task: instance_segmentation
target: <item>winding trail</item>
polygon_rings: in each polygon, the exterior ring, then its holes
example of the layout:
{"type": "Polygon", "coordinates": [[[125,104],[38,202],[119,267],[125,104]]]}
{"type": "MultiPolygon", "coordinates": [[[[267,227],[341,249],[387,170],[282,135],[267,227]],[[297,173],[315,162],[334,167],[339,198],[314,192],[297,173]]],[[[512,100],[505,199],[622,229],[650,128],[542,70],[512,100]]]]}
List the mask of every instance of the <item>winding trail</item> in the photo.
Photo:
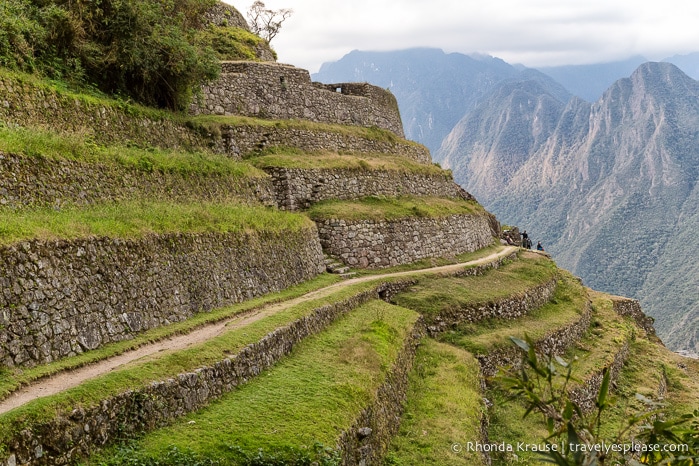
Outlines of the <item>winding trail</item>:
{"type": "Polygon", "coordinates": [[[99,361],[77,369],[61,372],[28,385],[18,390],[0,402],[0,415],[36,399],[56,394],[79,385],[90,379],[103,375],[135,361],[155,357],[164,351],[178,351],[214,338],[228,331],[240,328],[295,305],[314,299],[324,297],[342,288],[359,283],[420,273],[448,273],[467,266],[474,266],[488,263],[511,254],[519,249],[508,245],[497,252],[481,258],[466,262],[415,270],[374,275],[345,280],[308,293],[296,298],[281,302],[267,305],[257,309],[239,314],[223,320],[197,328],[186,334],[178,335],[128,351],[119,355],[99,361]]]}

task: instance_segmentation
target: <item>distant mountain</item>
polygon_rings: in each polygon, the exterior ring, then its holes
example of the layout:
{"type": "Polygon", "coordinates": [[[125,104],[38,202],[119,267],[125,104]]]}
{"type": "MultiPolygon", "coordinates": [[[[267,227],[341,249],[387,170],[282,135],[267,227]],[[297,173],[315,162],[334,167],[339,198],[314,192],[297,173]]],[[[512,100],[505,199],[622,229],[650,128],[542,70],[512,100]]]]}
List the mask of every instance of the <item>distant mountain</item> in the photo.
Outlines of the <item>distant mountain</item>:
{"type": "MultiPolygon", "coordinates": [[[[536,70],[519,65],[513,66],[497,58],[481,54],[444,53],[441,49],[429,48],[416,48],[404,50],[383,52],[352,51],[336,62],[323,63],[318,73],[313,74],[312,79],[325,83],[364,82],[391,89],[398,101],[407,138],[423,143],[433,152],[437,151],[443,140],[459,120],[484,100],[497,85],[507,80],[526,81],[536,70]]],[[[589,102],[597,101],[606,89],[619,79],[627,77],[639,66],[647,61],[643,56],[636,56],[625,60],[601,64],[546,67],[538,68],[552,83],[556,83],[565,100],[572,94],[589,102]]],[[[699,79],[699,53],[678,55],[663,60],[675,64],[692,78],[699,79]]]]}
{"type": "Polygon", "coordinates": [[[661,61],[672,63],[682,70],[686,74],[696,80],[699,80],[699,51],[684,55],[676,55],[667,58],[661,61]]]}
{"type": "Polygon", "coordinates": [[[518,77],[521,71],[499,59],[483,55],[468,56],[456,53],[447,54],[438,49],[418,48],[391,52],[371,52],[353,51],[336,62],[323,64],[318,72],[311,77],[315,80],[326,83],[333,83],[353,81],[366,82],[390,89],[398,101],[407,138],[420,142],[434,151],[439,147],[443,139],[464,114],[476,107],[491,91],[496,84],[506,79],[518,77]]]}
{"type": "Polygon", "coordinates": [[[616,81],[594,105],[577,98],[566,101],[534,81],[515,84],[502,82],[493,93],[456,125],[434,158],[453,171],[456,179],[502,220],[529,229],[536,240],[541,239],[561,265],[579,274],[591,288],[641,298],[647,312],[657,318],[656,325],[665,342],[675,349],[699,350],[699,267],[695,259],[699,244],[699,111],[699,84],[670,63],[645,63],[628,78],[616,81]]]}
{"type": "Polygon", "coordinates": [[[561,84],[573,94],[589,102],[593,102],[599,99],[605,90],[616,81],[621,78],[629,76],[636,68],[649,60],[641,56],[635,56],[626,60],[600,64],[559,66],[555,67],[539,67],[538,70],[546,74],[561,84]]]}

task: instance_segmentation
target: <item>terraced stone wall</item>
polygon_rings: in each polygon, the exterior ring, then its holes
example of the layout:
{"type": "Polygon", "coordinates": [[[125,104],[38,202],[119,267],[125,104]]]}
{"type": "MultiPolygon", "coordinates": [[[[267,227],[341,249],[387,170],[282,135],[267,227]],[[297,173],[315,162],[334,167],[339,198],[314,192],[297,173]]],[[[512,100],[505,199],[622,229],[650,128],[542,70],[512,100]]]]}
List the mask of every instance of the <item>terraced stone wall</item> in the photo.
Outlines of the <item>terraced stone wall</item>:
{"type": "Polygon", "coordinates": [[[326,199],[357,199],[368,196],[398,196],[405,195],[459,198],[472,201],[472,196],[446,176],[392,171],[336,169],[306,169],[273,167],[264,169],[272,178],[275,191],[277,204],[281,209],[293,211],[308,208],[313,204],[326,199]]]}
{"type": "Polygon", "coordinates": [[[493,234],[487,215],[454,215],[443,218],[427,218],[413,217],[390,221],[382,220],[355,220],[333,219],[316,221],[322,246],[326,252],[340,259],[347,265],[364,268],[380,268],[404,264],[431,257],[452,257],[462,253],[475,251],[492,243],[493,234]]]}
{"type": "Polygon", "coordinates": [[[273,146],[295,147],[307,151],[338,151],[368,153],[389,153],[407,157],[421,163],[432,163],[428,149],[423,146],[397,138],[393,140],[358,136],[347,133],[277,126],[227,125],[211,128],[200,125],[178,121],[164,113],[120,104],[116,102],[109,104],[55,89],[26,77],[0,73],[0,125],[41,128],[56,133],[67,133],[78,134],[100,144],[132,144],[165,148],[206,150],[239,158],[249,153],[273,146]]]}
{"type": "Polygon", "coordinates": [[[202,87],[201,96],[191,105],[190,112],[194,114],[239,115],[275,119],[296,119],[361,126],[374,126],[391,131],[403,139],[404,133],[396,99],[390,92],[368,84],[338,84],[333,87],[311,82],[309,71],[278,63],[237,61],[233,62],[222,62],[222,74],[218,80],[202,87]]]}
{"type": "Polygon", "coordinates": [[[476,322],[487,319],[514,319],[522,317],[549,302],[555,291],[558,280],[554,277],[547,281],[518,294],[504,298],[486,302],[475,302],[461,308],[448,309],[438,315],[426,318],[426,324],[430,334],[435,335],[445,331],[462,323],[471,322],[476,322]]]}
{"type": "Polygon", "coordinates": [[[591,412],[595,407],[604,376],[604,370],[609,371],[613,387],[629,355],[629,344],[627,340],[614,355],[613,359],[605,366],[599,369],[570,392],[571,401],[575,402],[585,414],[591,412]]]}
{"type": "MultiPolygon", "coordinates": [[[[569,325],[561,328],[546,335],[536,342],[536,350],[541,354],[552,354],[559,355],[576,342],[582,337],[589,327],[591,320],[592,308],[589,302],[586,302],[585,307],[580,317],[569,325]]],[[[499,367],[507,367],[509,366],[517,368],[521,363],[521,351],[513,345],[510,345],[497,349],[487,354],[481,354],[475,355],[481,365],[481,371],[485,377],[491,377],[498,373],[499,367]]]]}
{"type": "Polygon", "coordinates": [[[355,136],[347,133],[296,128],[286,128],[279,126],[223,125],[220,130],[221,134],[220,151],[239,159],[246,154],[258,152],[269,147],[295,147],[307,152],[320,151],[325,151],[367,153],[386,153],[406,157],[417,162],[428,164],[432,163],[428,148],[418,144],[398,139],[392,141],[366,137],[355,136]]]}
{"type": "Polygon", "coordinates": [[[239,178],[225,175],[184,174],[175,172],[137,170],[116,165],[50,159],[42,157],[32,157],[0,152],[0,206],[15,208],[38,206],[60,207],[65,204],[86,205],[101,202],[134,199],[151,199],[186,202],[234,199],[253,204],[276,205],[272,179],[262,173],[258,178],[239,178]]]}
{"type": "Polygon", "coordinates": [[[409,374],[415,359],[417,347],[424,334],[424,324],[420,319],[413,328],[385,381],[379,388],[373,401],[360,415],[351,428],[343,432],[338,443],[342,454],[342,464],[346,466],[380,464],[387,451],[392,437],[396,435],[400,426],[400,417],[404,409],[407,396],[409,374]]]}
{"type": "MultiPolygon", "coordinates": [[[[395,290],[402,286],[400,282],[389,284],[378,284],[375,288],[355,294],[341,301],[317,308],[308,315],[274,331],[236,354],[224,358],[218,363],[109,397],[93,406],[82,406],[71,411],[56,413],[55,417],[17,433],[0,453],[0,466],[68,464],[89,453],[126,435],[152,430],[165,425],[175,418],[199,409],[254,377],[286,355],[303,339],[323,330],[340,316],[373,299],[377,299],[388,285],[395,290]]],[[[360,462],[362,458],[379,458],[388,445],[387,439],[397,430],[407,385],[407,374],[411,367],[417,344],[424,331],[419,319],[386,381],[379,390],[375,399],[352,428],[343,434],[340,444],[346,464],[366,464],[360,462]],[[368,435],[361,434],[365,425],[374,427],[368,435]]]]}
{"type": "Polygon", "coordinates": [[[9,126],[38,127],[57,133],[77,133],[91,138],[96,142],[105,144],[114,143],[147,145],[170,148],[208,148],[213,144],[211,136],[204,132],[192,130],[186,126],[164,116],[159,117],[157,112],[140,111],[128,106],[121,107],[115,102],[110,106],[88,98],[53,89],[41,83],[33,82],[31,78],[19,77],[8,74],[0,74],[0,123],[9,126]]]}
{"type": "Polygon", "coordinates": [[[49,362],[97,348],[107,343],[131,338],[134,333],[186,319],[194,314],[282,289],[309,279],[324,271],[323,257],[315,226],[277,233],[200,234],[155,235],[133,240],[94,238],[65,241],[29,241],[0,248],[0,352],[0,366],[30,366],[49,362]]]}

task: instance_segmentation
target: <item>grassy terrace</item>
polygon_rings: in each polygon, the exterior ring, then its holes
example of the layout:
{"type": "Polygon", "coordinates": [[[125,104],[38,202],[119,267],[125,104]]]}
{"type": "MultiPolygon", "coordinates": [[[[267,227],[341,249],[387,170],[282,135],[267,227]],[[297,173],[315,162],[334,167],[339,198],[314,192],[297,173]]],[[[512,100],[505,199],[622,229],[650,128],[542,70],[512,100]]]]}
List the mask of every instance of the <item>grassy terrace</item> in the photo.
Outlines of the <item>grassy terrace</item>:
{"type": "Polygon", "coordinates": [[[249,162],[259,168],[277,167],[307,169],[336,169],[374,171],[378,170],[429,175],[440,175],[450,179],[450,172],[441,169],[438,165],[418,163],[404,157],[386,154],[366,154],[362,153],[356,154],[342,154],[331,152],[303,152],[295,148],[286,148],[276,147],[248,159],[249,162]]]}
{"type": "MultiPolygon", "coordinates": [[[[624,343],[630,340],[634,333],[633,323],[619,316],[612,310],[611,302],[601,294],[593,292],[593,320],[587,335],[563,355],[564,359],[573,363],[573,376],[575,380],[570,387],[571,390],[611,362],[624,343]]],[[[615,384],[614,403],[610,410],[605,412],[602,434],[610,441],[624,427],[628,416],[643,406],[634,399],[637,392],[655,399],[663,371],[662,364],[655,359],[660,348],[646,340],[634,340],[631,346],[632,354],[622,370],[615,384]]],[[[548,434],[542,415],[536,412],[523,419],[526,410],[520,400],[512,400],[501,390],[495,387],[489,391],[487,396],[493,399],[494,405],[490,411],[489,437],[492,441],[515,445],[519,442],[541,445],[548,434]]],[[[540,464],[539,456],[532,452],[516,452],[522,464],[540,464]]],[[[497,453],[494,458],[502,462],[512,461],[509,453],[497,453]]]]}
{"type": "Polygon", "coordinates": [[[372,196],[352,201],[337,201],[333,200],[323,201],[313,205],[306,213],[315,220],[320,220],[336,218],[351,220],[394,220],[411,217],[439,218],[454,215],[472,214],[476,215],[485,213],[484,209],[477,202],[443,198],[429,197],[418,197],[406,196],[394,198],[372,196]]]}
{"type": "Polygon", "coordinates": [[[544,256],[529,252],[521,252],[519,260],[513,261],[497,269],[488,270],[485,274],[477,276],[438,278],[431,278],[423,280],[411,288],[408,292],[402,293],[395,297],[396,303],[402,306],[417,310],[426,315],[436,315],[451,309],[458,309],[475,303],[491,301],[522,293],[533,287],[549,281],[559,272],[553,261],[544,256]]]}
{"type": "Polygon", "coordinates": [[[266,464],[309,464],[313,461],[325,461],[317,464],[336,464],[335,444],[341,432],[349,428],[361,412],[373,399],[373,395],[391,367],[418,317],[417,313],[378,301],[373,301],[347,314],[322,333],[307,339],[297,346],[292,354],[269,371],[202,410],[178,420],[173,426],[156,431],[127,446],[107,451],[103,457],[90,460],[89,464],[154,464],[177,451],[183,464],[204,460],[219,460],[226,464],[251,464],[252,459],[267,458],[266,464]]]}
{"type": "Polygon", "coordinates": [[[620,316],[614,312],[611,301],[597,298],[593,302],[593,311],[591,324],[587,334],[564,354],[563,358],[570,361],[575,361],[574,366],[573,376],[582,382],[593,373],[610,364],[621,348],[635,336],[636,328],[631,321],[620,316]]]}
{"type": "Polygon", "coordinates": [[[117,108],[134,117],[146,117],[154,120],[175,119],[180,119],[176,113],[133,103],[113,98],[93,88],[76,88],[65,81],[46,79],[36,75],[10,70],[4,67],[0,67],[0,77],[13,85],[35,88],[49,94],[55,94],[59,96],[89,105],[98,105],[117,108]]]}
{"type": "Polygon", "coordinates": [[[207,232],[228,233],[262,232],[275,233],[312,228],[312,223],[306,216],[283,212],[268,208],[244,206],[225,203],[203,203],[179,204],[160,202],[137,201],[96,205],[79,208],[67,208],[59,211],[47,208],[17,211],[5,210],[0,218],[0,244],[7,244],[30,239],[70,239],[100,236],[122,238],[138,238],[150,234],[185,233],[203,233],[207,232]]]}
{"type": "Polygon", "coordinates": [[[223,127],[242,127],[249,126],[275,128],[285,130],[300,130],[333,133],[383,142],[418,146],[422,146],[418,143],[400,138],[394,132],[374,127],[367,127],[313,122],[308,120],[298,120],[294,119],[282,120],[263,119],[241,116],[203,115],[185,118],[189,125],[194,128],[200,128],[211,133],[219,133],[223,127]]]}
{"type": "Polygon", "coordinates": [[[553,297],[550,302],[532,312],[528,315],[516,320],[499,320],[495,319],[482,321],[474,324],[470,323],[460,324],[456,330],[442,334],[440,339],[465,349],[475,354],[486,354],[501,347],[510,345],[510,336],[522,339],[528,334],[535,341],[555,330],[569,325],[578,320],[585,306],[587,296],[582,286],[574,277],[561,272],[561,277],[558,283],[553,297]]]}
{"type": "MultiPolygon", "coordinates": [[[[77,406],[90,406],[107,397],[132,389],[145,386],[154,381],[164,380],[170,377],[218,362],[228,355],[234,355],[246,346],[259,340],[274,330],[310,314],[317,308],[343,300],[374,287],[377,282],[368,282],[349,286],[326,296],[287,307],[243,327],[232,330],[216,338],[182,351],[161,353],[144,361],[138,361],[125,366],[106,375],[92,379],[80,386],[49,397],[41,398],[0,416],[0,445],[7,443],[10,436],[25,425],[50,419],[58,412],[70,411],[77,406]]],[[[220,311],[231,313],[240,308],[234,307],[227,311],[220,311]]],[[[386,312],[376,312],[377,316],[386,312]]],[[[8,374],[2,377],[12,376],[8,374]]]]}
{"type": "Polygon", "coordinates": [[[243,178],[256,178],[268,176],[265,173],[247,163],[236,161],[228,157],[200,151],[190,152],[165,149],[130,147],[116,144],[112,145],[99,145],[84,136],[76,134],[64,134],[60,135],[36,129],[0,127],[0,152],[18,154],[26,157],[103,164],[146,172],[158,171],[188,174],[228,176],[243,178]]]}
{"type": "Polygon", "coordinates": [[[427,338],[420,345],[411,374],[407,400],[399,434],[392,440],[385,464],[410,466],[415,465],[483,465],[481,454],[466,451],[467,442],[481,442],[481,418],[485,415],[480,386],[480,368],[478,362],[468,353],[452,346],[427,338]],[[457,443],[457,452],[452,448],[457,443]]]}

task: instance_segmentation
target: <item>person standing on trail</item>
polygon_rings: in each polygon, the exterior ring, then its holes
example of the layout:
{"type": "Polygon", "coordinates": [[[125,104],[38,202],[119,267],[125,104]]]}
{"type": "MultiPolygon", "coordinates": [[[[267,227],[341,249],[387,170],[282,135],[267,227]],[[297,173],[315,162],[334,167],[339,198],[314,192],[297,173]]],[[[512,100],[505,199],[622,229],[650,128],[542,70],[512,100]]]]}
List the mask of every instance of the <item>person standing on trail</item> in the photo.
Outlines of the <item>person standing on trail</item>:
{"type": "Polygon", "coordinates": [[[531,244],[530,244],[528,235],[526,230],[524,230],[521,236],[522,236],[522,247],[527,248],[527,249],[531,248],[531,244]]]}

